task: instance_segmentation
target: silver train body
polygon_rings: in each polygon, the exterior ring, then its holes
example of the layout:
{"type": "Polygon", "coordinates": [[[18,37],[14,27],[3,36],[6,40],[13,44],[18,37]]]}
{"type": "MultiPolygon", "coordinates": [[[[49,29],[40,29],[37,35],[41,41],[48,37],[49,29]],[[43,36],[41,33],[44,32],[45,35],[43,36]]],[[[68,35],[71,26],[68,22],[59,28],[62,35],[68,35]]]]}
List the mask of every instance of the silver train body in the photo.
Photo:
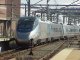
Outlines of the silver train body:
{"type": "Polygon", "coordinates": [[[21,17],[17,24],[16,30],[16,34],[15,37],[19,43],[26,43],[30,42],[31,39],[33,39],[33,43],[36,44],[40,43],[41,42],[51,41],[51,40],[63,38],[68,37],[73,37],[79,35],[80,35],[80,27],[75,25],[66,25],[53,23],[49,21],[41,21],[40,18],[36,17],[21,17]]]}

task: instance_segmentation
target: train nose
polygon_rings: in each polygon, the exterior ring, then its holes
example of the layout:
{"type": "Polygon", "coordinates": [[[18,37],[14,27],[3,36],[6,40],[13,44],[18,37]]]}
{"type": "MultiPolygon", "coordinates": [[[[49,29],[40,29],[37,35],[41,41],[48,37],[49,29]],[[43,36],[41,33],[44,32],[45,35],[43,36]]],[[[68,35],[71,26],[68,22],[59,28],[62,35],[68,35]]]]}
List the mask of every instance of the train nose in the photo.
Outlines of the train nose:
{"type": "Polygon", "coordinates": [[[29,33],[21,33],[17,32],[17,38],[21,40],[29,40],[29,33]]]}

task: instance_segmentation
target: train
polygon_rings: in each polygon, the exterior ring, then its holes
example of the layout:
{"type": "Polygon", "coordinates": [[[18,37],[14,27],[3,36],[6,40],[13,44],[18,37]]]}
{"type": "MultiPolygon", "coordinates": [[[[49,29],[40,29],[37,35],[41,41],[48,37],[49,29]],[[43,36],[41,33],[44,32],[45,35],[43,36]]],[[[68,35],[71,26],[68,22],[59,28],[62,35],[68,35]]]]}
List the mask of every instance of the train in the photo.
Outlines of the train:
{"type": "Polygon", "coordinates": [[[67,25],[54,23],[50,21],[43,21],[38,17],[29,16],[27,17],[21,17],[18,21],[16,27],[15,38],[18,43],[23,44],[21,43],[25,44],[23,43],[28,44],[30,44],[31,38],[33,40],[33,44],[38,44],[52,41],[60,39],[65,39],[71,37],[79,36],[80,34],[80,26],[74,25],[67,25]]]}

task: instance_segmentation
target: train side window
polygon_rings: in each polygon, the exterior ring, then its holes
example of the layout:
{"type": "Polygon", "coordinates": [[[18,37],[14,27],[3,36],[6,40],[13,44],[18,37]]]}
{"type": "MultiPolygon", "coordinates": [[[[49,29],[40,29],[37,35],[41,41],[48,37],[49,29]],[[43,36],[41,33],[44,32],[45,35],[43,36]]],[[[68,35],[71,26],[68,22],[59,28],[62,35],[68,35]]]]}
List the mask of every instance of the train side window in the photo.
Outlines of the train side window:
{"type": "Polygon", "coordinates": [[[79,31],[80,33],[80,28],[79,31]]]}
{"type": "Polygon", "coordinates": [[[59,28],[59,32],[62,32],[61,28],[59,28]]]}

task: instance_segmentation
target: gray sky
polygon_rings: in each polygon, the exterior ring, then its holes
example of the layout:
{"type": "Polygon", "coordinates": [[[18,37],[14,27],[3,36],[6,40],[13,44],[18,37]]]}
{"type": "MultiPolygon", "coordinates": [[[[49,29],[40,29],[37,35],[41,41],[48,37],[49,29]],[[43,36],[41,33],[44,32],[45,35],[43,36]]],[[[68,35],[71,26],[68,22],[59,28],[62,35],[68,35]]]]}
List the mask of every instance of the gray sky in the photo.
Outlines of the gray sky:
{"type": "MultiPolygon", "coordinates": [[[[57,4],[55,3],[60,4],[69,4],[73,2],[73,1],[77,1],[75,0],[50,0],[49,4],[57,4]]],[[[31,4],[35,4],[37,2],[41,0],[31,0],[31,4]]],[[[39,3],[41,4],[46,4],[46,1],[48,0],[44,0],[39,3]]],[[[26,3],[26,0],[21,0],[22,3],[26,3]]],[[[80,1],[76,2],[79,3],[80,1]]]]}
{"type": "MultiPolygon", "coordinates": [[[[70,4],[74,1],[77,1],[75,0],[50,0],[49,4],[70,4]]],[[[35,4],[37,2],[41,0],[31,0],[31,4],[35,4]]],[[[23,16],[25,12],[24,9],[21,9],[21,15],[23,16]]],[[[44,0],[39,3],[40,4],[46,4],[46,1],[48,0],[44,0]]],[[[21,3],[27,3],[26,0],[21,0],[21,3]]],[[[74,4],[80,3],[80,1],[79,1],[74,4]]]]}

